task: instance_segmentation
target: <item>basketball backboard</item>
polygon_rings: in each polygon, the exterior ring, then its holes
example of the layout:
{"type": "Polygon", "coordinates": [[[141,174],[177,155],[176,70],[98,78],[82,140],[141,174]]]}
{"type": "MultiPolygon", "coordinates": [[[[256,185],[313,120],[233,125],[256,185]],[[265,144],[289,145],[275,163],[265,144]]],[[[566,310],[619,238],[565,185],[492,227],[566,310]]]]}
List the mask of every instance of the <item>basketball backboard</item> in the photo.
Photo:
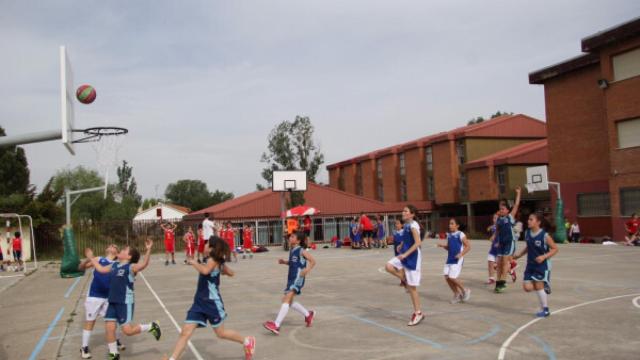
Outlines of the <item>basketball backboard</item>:
{"type": "Polygon", "coordinates": [[[549,189],[547,166],[538,166],[534,167],[529,167],[526,169],[527,179],[526,189],[530,193],[537,191],[548,191],[549,189]]]}
{"type": "Polygon", "coordinates": [[[66,46],[60,46],[60,83],[61,105],[61,119],[62,141],[63,144],[72,155],[75,155],[74,145],[73,144],[74,114],[74,99],[75,93],[73,81],[73,75],[72,66],[66,50],[66,46]]]}
{"type": "Polygon", "coordinates": [[[276,192],[299,191],[307,191],[307,176],[306,171],[293,170],[295,171],[273,171],[272,182],[272,191],[276,192]]]}

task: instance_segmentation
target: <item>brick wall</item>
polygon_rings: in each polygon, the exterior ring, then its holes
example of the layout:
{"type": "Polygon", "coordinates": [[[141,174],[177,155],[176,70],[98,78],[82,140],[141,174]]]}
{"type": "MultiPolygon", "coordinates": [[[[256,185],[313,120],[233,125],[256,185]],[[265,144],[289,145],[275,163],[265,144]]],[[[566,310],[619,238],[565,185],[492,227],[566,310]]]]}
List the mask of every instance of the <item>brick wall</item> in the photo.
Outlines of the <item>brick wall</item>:
{"type": "Polygon", "coordinates": [[[466,172],[468,180],[469,196],[469,201],[475,202],[478,201],[498,200],[498,188],[497,179],[495,175],[493,167],[482,167],[467,170],[466,172]]]}
{"type": "Polygon", "coordinates": [[[458,182],[459,178],[457,160],[455,154],[455,141],[445,141],[433,145],[434,178],[435,186],[436,203],[441,204],[447,204],[456,203],[458,199],[458,182]]]}
{"type": "Polygon", "coordinates": [[[400,201],[399,196],[399,173],[398,166],[397,155],[393,154],[382,157],[383,179],[384,202],[396,202],[400,201]]]}
{"type": "Polygon", "coordinates": [[[426,173],[425,152],[423,147],[419,147],[417,148],[405,151],[405,161],[406,171],[407,189],[408,201],[421,201],[426,200],[426,173]]]}

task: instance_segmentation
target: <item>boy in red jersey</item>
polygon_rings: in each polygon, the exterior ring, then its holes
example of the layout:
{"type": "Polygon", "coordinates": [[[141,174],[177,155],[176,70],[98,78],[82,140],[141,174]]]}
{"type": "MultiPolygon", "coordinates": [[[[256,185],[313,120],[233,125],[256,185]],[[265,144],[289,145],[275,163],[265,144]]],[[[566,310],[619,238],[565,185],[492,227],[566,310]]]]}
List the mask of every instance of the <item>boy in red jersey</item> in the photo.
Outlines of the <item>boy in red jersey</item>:
{"type": "Polygon", "coordinates": [[[253,232],[250,224],[245,224],[245,225],[243,229],[243,253],[242,258],[244,259],[246,258],[246,254],[248,253],[250,258],[253,258],[253,232]]]}
{"type": "Polygon", "coordinates": [[[186,259],[184,260],[184,264],[188,266],[188,260],[192,260],[194,259],[195,251],[195,236],[194,236],[192,227],[189,227],[187,232],[183,237],[183,242],[185,242],[185,249],[186,259]]]}
{"type": "Polygon", "coordinates": [[[164,232],[164,240],[166,261],[165,262],[165,266],[169,266],[169,258],[171,258],[171,262],[174,266],[176,264],[175,259],[175,230],[177,226],[172,223],[166,223],[160,225],[164,232]]]}

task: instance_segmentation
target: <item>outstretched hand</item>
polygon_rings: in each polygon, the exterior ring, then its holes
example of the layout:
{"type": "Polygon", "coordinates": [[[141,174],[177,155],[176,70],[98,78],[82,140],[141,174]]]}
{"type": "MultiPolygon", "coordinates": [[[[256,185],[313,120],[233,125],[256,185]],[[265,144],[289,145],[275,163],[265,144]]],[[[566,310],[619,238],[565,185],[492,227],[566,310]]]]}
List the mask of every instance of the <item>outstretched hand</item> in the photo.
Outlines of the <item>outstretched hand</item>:
{"type": "Polygon", "coordinates": [[[94,254],[91,248],[86,248],[85,251],[85,257],[89,259],[92,259],[94,256],[94,254]]]}
{"type": "Polygon", "coordinates": [[[151,238],[147,238],[147,240],[145,242],[145,248],[147,251],[151,250],[151,249],[153,245],[153,240],[152,242],[151,238]]]}
{"type": "Polygon", "coordinates": [[[278,262],[278,264],[286,264],[286,261],[283,259],[279,259],[278,262]]]}
{"type": "Polygon", "coordinates": [[[516,193],[519,194],[521,193],[522,189],[520,186],[517,186],[515,189],[516,193]]]}

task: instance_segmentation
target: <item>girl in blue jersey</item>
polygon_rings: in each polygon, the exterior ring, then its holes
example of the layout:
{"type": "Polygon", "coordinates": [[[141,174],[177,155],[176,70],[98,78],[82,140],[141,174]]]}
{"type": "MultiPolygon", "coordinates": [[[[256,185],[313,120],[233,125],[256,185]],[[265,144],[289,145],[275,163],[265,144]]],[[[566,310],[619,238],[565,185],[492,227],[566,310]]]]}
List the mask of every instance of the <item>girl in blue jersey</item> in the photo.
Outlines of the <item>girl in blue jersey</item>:
{"type": "Polygon", "coordinates": [[[255,349],[255,338],[251,336],[244,337],[235,331],[226,329],[223,324],[227,315],[225,311],[219,288],[221,275],[234,276],[233,270],[226,265],[225,261],[230,255],[230,249],[228,243],[219,237],[213,235],[208,242],[208,259],[203,265],[192,259],[187,260],[199,274],[197,287],[192,306],[189,310],[179,338],[172,355],[168,360],[177,360],[184,350],[195,329],[199,327],[206,327],[208,322],[218,338],[243,344],[246,360],[252,359],[255,349]]]}
{"type": "Polygon", "coordinates": [[[402,216],[404,222],[402,236],[401,248],[398,255],[387,262],[385,267],[387,272],[400,279],[410,296],[413,307],[413,313],[407,326],[414,326],[420,323],[424,318],[421,308],[420,299],[416,289],[420,285],[421,275],[421,247],[420,226],[415,220],[417,213],[417,209],[412,205],[408,205],[403,209],[402,216]]]}
{"type": "Polygon", "coordinates": [[[498,247],[497,270],[497,279],[495,289],[495,293],[503,293],[506,289],[506,277],[510,272],[511,265],[516,249],[516,237],[514,232],[514,228],[516,224],[515,218],[518,212],[521,196],[521,189],[518,185],[515,190],[516,194],[516,199],[513,208],[509,209],[507,202],[503,201],[500,202],[498,214],[499,216],[496,222],[496,235],[498,247]]]}
{"type": "MultiPolygon", "coordinates": [[[[85,321],[82,334],[82,345],[80,350],[81,358],[88,359],[92,357],[89,347],[90,339],[96,320],[98,316],[105,317],[108,305],[108,300],[110,279],[109,274],[102,274],[94,270],[93,273],[93,278],[86,296],[85,303],[85,321]]],[[[116,245],[112,244],[105,249],[105,256],[98,259],[99,263],[104,266],[108,266],[114,262],[118,253],[118,249],[116,245]]],[[[79,270],[84,271],[93,267],[90,259],[86,259],[79,264],[79,270]]],[[[119,340],[117,340],[118,347],[121,351],[125,350],[125,346],[121,344],[119,340]]]]}
{"type": "Polygon", "coordinates": [[[444,266],[443,274],[447,283],[453,292],[453,298],[450,302],[454,304],[462,301],[466,302],[470,299],[471,290],[464,288],[462,281],[458,279],[462,269],[464,259],[464,255],[471,250],[470,243],[465,234],[459,230],[460,225],[456,219],[453,218],[449,220],[449,231],[446,244],[438,244],[437,246],[442,248],[448,251],[446,262],[444,266]]]}
{"type": "Polygon", "coordinates": [[[289,238],[290,251],[288,260],[281,259],[277,260],[279,264],[288,265],[289,268],[287,285],[285,289],[285,293],[279,313],[274,321],[266,321],[263,325],[266,329],[279,336],[279,333],[281,324],[288,312],[290,307],[304,316],[307,328],[311,326],[316,312],[307,310],[304,306],[297,302],[293,302],[295,296],[300,295],[305,282],[306,277],[316,264],[315,260],[311,254],[305,250],[306,246],[306,239],[303,233],[299,233],[293,232],[289,238]]]}
{"type": "Polygon", "coordinates": [[[530,292],[535,291],[540,304],[541,311],[535,314],[539,317],[546,317],[550,315],[547,299],[547,295],[551,292],[549,286],[551,265],[550,258],[557,254],[558,248],[556,244],[548,233],[541,229],[542,216],[536,213],[529,215],[528,224],[528,229],[525,234],[526,246],[520,253],[515,256],[516,259],[521,257],[527,253],[527,263],[524,277],[523,288],[525,292],[530,292]]]}
{"type": "Polygon", "coordinates": [[[381,215],[377,215],[376,218],[377,223],[376,232],[377,232],[376,237],[380,248],[387,248],[387,241],[385,235],[385,230],[384,219],[379,216],[381,215]]]}
{"type": "Polygon", "coordinates": [[[109,303],[105,317],[105,329],[109,352],[108,360],[120,360],[116,338],[116,324],[120,324],[122,333],[128,336],[133,336],[145,331],[151,333],[158,341],[161,335],[161,330],[158,324],[154,322],[148,324],[132,325],[134,309],[134,287],[135,275],[145,269],[149,265],[151,249],[154,242],[149,238],[145,242],[145,256],[142,264],[138,264],[141,255],[137,249],[127,246],[119,252],[116,261],[104,267],[93,255],[93,251],[89,248],[85,249],[85,254],[95,268],[98,273],[109,274],[110,278],[108,299],[109,303]]]}

